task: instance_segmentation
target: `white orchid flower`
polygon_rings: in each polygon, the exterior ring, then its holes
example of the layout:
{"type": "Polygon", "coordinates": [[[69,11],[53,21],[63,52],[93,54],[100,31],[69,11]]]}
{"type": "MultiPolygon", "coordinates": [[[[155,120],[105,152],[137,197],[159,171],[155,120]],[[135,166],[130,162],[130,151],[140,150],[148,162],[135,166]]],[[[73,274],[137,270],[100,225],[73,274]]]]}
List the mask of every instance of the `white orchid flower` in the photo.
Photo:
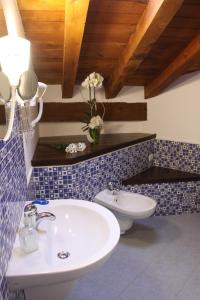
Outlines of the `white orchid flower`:
{"type": "Polygon", "coordinates": [[[104,78],[98,73],[94,72],[92,73],[88,76],[86,78],[82,83],[81,85],[84,87],[89,88],[87,89],[92,88],[98,88],[102,87],[102,85],[104,78]]]}
{"type": "Polygon", "coordinates": [[[101,128],[103,127],[103,122],[102,118],[98,115],[93,117],[92,117],[89,124],[88,125],[88,126],[90,129],[101,128]]]}

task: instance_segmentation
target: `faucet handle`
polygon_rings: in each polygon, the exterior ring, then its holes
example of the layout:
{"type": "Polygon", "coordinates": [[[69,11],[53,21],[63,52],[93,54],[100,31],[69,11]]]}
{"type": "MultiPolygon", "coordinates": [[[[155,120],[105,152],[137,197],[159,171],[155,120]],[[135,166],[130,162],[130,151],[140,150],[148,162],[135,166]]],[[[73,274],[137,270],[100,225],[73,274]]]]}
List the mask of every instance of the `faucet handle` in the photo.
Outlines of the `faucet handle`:
{"type": "Polygon", "coordinates": [[[112,191],[113,189],[113,183],[111,182],[109,182],[107,186],[108,190],[112,191]]]}
{"type": "Polygon", "coordinates": [[[24,216],[26,217],[30,217],[37,214],[37,208],[34,204],[31,203],[27,204],[24,208],[24,216]]]}
{"type": "Polygon", "coordinates": [[[120,186],[120,182],[118,180],[115,180],[111,181],[108,183],[107,188],[111,191],[112,191],[119,188],[120,186]]]}
{"type": "Polygon", "coordinates": [[[32,200],[32,204],[46,205],[49,204],[49,201],[45,199],[37,199],[33,201],[32,200]]]}

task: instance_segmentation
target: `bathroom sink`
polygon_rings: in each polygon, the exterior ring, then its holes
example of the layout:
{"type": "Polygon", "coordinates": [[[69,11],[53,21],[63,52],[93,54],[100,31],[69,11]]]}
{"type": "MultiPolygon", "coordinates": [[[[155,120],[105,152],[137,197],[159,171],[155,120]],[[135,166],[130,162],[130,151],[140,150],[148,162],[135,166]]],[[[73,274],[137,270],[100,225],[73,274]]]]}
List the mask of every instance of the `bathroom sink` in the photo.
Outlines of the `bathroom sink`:
{"type": "Polygon", "coordinates": [[[74,280],[85,274],[86,272],[94,270],[103,264],[108,258],[117,244],[120,236],[120,231],[118,223],[114,215],[107,209],[95,203],[87,201],[71,199],[64,200],[53,200],[47,205],[38,207],[38,211],[48,211],[52,213],[56,216],[56,221],[45,221],[40,224],[38,232],[39,236],[39,250],[26,255],[19,247],[18,235],[16,238],[11,259],[8,266],[7,275],[9,286],[14,289],[19,288],[26,289],[30,292],[31,288],[45,285],[46,286],[55,285],[60,283],[74,280]]]}

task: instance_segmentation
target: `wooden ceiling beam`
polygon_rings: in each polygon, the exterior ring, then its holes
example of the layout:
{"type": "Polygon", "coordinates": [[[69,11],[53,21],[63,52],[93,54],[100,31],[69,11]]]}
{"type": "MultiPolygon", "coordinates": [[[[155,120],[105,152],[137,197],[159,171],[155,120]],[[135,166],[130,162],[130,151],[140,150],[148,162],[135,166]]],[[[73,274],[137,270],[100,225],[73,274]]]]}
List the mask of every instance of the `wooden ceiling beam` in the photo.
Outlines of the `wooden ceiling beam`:
{"type": "Polygon", "coordinates": [[[174,60],[160,75],[151,82],[145,86],[145,99],[150,98],[156,96],[162,92],[165,89],[175,80],[186,72],[189,68],[192,63],[198,58],[200,58],[200,32],[189,44],[174,60]]]}
{"type": "MultiPolygon", "coordinates": [[[[42,118],[40,122],[79,122],[83,119],[84,112],[88,110],[88,104],[85,102],[77,102],[59,103],[50,102],[48,103],[44,103],[44,109],[42,118]]],[[[104,121],[147,121],[147,103],[136,103],[114,102],[104,102],[105,112],[104,121]]],[[[101,113],[103,113],[102,103],[97,103],[98,111],[101,113]]]]}
{"type": "Polygon", "coordinates": [[[90,0],[65,0],[65,23],[64,38],[63,69],[62,92],[62,98],[71,98],[73,95],[73,91],[76,78],[77,71],[80,53],[86,20],[89,4],[90,0]]]}
{"type": "Polygon", "coordinates": [[[143,14],[136,27],[136,29],[131,35],[127,44],[125,48],[119,57],[117,64],[109,78],[105,81],[106,98],[113,98],[116,96],[123,86],[126,75],[127,70],[130,69],[133,74],[137,69],[143,61],[146,56],[150,51],[153,45],[158,39],[164,30],[180,8],[184,1],[184,0],[150,0],[143,14]]]}

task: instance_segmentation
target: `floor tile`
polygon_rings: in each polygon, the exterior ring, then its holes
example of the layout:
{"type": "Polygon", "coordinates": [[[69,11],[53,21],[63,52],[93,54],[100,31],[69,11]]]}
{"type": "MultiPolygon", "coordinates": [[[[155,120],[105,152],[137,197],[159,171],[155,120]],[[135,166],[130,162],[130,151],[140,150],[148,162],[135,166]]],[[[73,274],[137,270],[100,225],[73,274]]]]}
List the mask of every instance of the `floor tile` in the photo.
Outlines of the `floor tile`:
{"type": "Polygon", "coordinates": [[[200,236],[199,232],[200,224],[200,214],[191,215],[155,217],[144,220],[136,221],[132,229],[126,235],[122,236],[119,243],[112,256],[102,268],[86,276],[78,282],[69,300],[173,300],[200,300],[200,236]]]}
{"type": "Polygon", "coordinates": [[[178,300],[199,300],[200,298],[200,267],[196,270],[188,281],[185,285],[180,293],[178,294],[177,299],[178,300]]]}
{"type": "Polygon", "coordinates": [[[200,236],[199,232],[200,224],[200,214],[184,214],[186,215],[174,216],[168,216],[167,219],[176,226],[177,226],[179,230],[179,234],[181,231],[181,238],[186,240],[187,239],[199,240],[200,242],[200,236]]]}
{"type": "Polygon", "coordinates": [[[96,283],[92,281],[82,279],[78,281],[76,286],[74,288],[71,295],[64,300],[114,300],[114,296],[112,294],[112,289],[109,290],[109,293],[106,294],[102,287],[100,286],[96,283]]]}
{"type": "Polygon", "coordinates": [[[119,300],[174,300],[174,296],[175,294],[173,290],[168,288],[170,287],[167,284],[163,285],[162,283],[154,272],[152,273],[145,272],[138,278],[122,293],[118,297],[119,300]]]}
{"type": "Polygon", "coordinates": [[[113,296],[116,296],[132,282],[147,266],[147,262],[137,256],[135,256],[129,252],[125,253],[125,251],[123,252],[119,251],[120,245],[119,247],[113,255],[103,267],[95,272],[91,273],[87,278],[95,284],[102,288],[106,294],[112,293],[113,296]]]}

